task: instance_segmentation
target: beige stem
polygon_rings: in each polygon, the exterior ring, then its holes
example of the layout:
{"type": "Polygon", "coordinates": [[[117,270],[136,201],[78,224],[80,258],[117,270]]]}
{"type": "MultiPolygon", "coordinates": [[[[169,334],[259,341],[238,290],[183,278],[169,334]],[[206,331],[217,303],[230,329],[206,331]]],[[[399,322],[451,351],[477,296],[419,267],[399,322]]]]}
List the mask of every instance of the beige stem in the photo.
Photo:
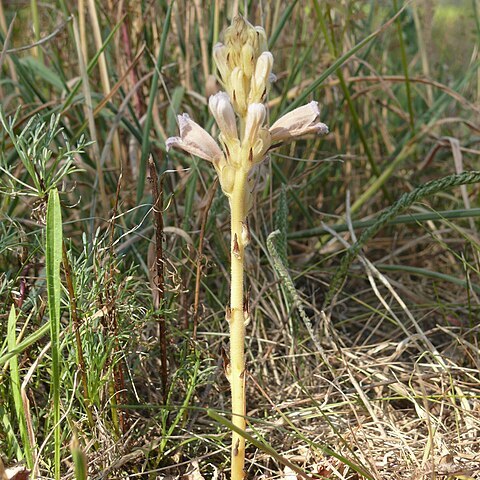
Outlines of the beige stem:
{"type": "MultiPolygon", "coordinates": [[[[243,283],[244,279],[244,239],[242,234],[243,224],[246,216],[247,172],[242,171],[241,166],[236,172],[234,185],[231,200],[231,292],[230,343],[230,377],[232,401],[232,423],[244,431],[246,427],[245,416],[246,412],[245,399],[245,358],[244,347],[245,331],[243,283]]],[[[243,480],[244,476],[245,450],[245,438],[233,431],[232,438],[232,455],[231,476],[232,480],[243,480]]]]}

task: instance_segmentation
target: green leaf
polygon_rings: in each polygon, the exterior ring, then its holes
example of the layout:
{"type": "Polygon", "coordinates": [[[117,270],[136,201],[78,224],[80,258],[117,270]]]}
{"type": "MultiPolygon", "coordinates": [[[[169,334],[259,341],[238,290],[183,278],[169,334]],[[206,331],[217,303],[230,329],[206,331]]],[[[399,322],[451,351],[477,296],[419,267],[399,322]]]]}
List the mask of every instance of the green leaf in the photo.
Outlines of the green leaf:
{"type": "Polygon", "coordinates": [[[31,57],[26,57],[20,60],[21,64],[29,69],[33,74],[38,76],[46,82],[54,87],[57,91],[61,92],[64,88],[63,83],[56,73],[50,69],[43,63],[39,59],[29,56],[31,57]]]}
{"type": "Polygon", "coordinates": [[[48,306],[50,321],[51,348],[52,366],[52,390],[54,414],[54,464],[55,480],[60,480],[60,455],[61,441],[60,418],[60,344],[59,340],[60,334],[60,303],[61,295],[60,266],[62,258],[62,220],[58,190],[55,188],[50,191],[48,200],[46,225],[46,263],[48,306]]]}
{"type": "MultiPolygon", "coordinates": [[[[29,438],[28,436],[24,406],[22,401],[21,392],[21,382],[20,373],[17,356],[14,355],[9,361],[10,375],[11,391],[14,402],[15,412],[17,417],[20,434],[24,449],[23,453],[22,451],[17,452],[22,456],[17,460],[21,460],[25,457],[29,468],[33,467],[33,460],[29,438]]],[[[17,318],[14,304],[12,306],[8,317],[7,334],[8,350],[14,350],[17,344],[16,332],[17,318]]]]}

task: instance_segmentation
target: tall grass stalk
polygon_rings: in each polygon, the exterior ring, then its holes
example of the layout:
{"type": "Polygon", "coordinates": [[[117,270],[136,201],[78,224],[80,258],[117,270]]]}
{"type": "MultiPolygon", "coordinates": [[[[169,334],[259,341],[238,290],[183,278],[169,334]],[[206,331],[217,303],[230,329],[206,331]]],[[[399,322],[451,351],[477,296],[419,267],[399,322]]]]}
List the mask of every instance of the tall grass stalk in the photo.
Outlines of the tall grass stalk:
{"type": "Polygon", "coordinates": [[[146,175],[147,175],[147,161],[150,154],[150,132],[153,120],[153,110],[156,103],[156,98],[160,75],[164,60],[166,46],[174,2],[173,1],[169,4],[163,27],[161,41],[151,85],[145,121],[143,131],[141,146],[141,154],[139,171],[138,175],[137,192],[137,203],[141,200],[144,192],[146,175]]]}
{"type": "MultiPolygon", "coordinates": [[[[95,45],[98,51],[102,46],[103,42],[100,27],[95,0],[87,0],[87,6],[90,17],[91,23],[90,23],[93,33],[95,45]]],[[[110,95],[111,89],[109,76],[106,58],[104,53],[101,53],[99,60],[99,66],[100,76],[103,92],[106,98],[110,95]]],[[[120,143],[118,133],[115,133],[113,140],[114,164],[119,168],[121,165],[121,154],[120,143]]],[[[77,48],[82,52],[82,58],[85,51],[85,47],[81,40],[81,36],[80,39],[75,41],[79,44],[77,48]]]]}
{"type": "MultiPolygon", "coordinates": [[[[415,130],[415,116],[413,108],[409,70],[407,57],[402,27],[401,17],[397,17],[396,22],[398,38],[400,49],[401,58],[402,66],[405,78],[405,87],[407,100],[407,104],[409,116],[409,121],[412,132],[415,130]]],[[[397,0],[393,0],[393,4],[396,11],[398,9],[397,0]]]]}
{"type": "MultiPolygon", "coordinates": [[[[33,23],[34,37],[36,42],[39,42],[40,38],[40,20],[39,13],[38,4],[37,0],[31,0],[30,7],[31,5],[31,10],[33,23]]],[[[33,51],[35,56],[43,63],[43,57],[42,52],[40,46],[36,46],[33,51]]]]}
{"type": "MultiPolygon", "coordinates": [[[[106,194],[106,190],[103,169],[101,163],[99,146],[97,140],[96,127],[93,112],[93,106],[91,92],[89,84],[88,73],[84,61],[84,56],[81,47],[82,46],[78,29],[78,25],[75,17],[73,17],[73,28],[78,61],[82,82],[83,92],[85,100],[85,116],[87,117],[90,134],[93,141],[93,147],[96,166],[96,170],[98,181],[101,202],[104,209],[108,209],[108,199],[106,194]]],[[[99,61],[102,57],[103,54],[99,56],[99,61]]]]}

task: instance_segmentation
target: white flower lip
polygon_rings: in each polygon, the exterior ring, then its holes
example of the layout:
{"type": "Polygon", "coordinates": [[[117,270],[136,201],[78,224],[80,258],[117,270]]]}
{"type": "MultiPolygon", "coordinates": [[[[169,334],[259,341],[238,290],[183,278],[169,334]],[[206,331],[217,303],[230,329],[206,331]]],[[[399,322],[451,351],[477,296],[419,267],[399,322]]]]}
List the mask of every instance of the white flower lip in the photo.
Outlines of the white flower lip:
{"type": "Polygon", "coordinates": [[[235,113],[228,94],[224,92],[219,92],[216,94],[209,97],[209,107],[224,137],[227,141],[237,139],[238,136],[235,113]]]}
{"type": "Polygon", "coordinates": [[[328,126],[318,120],[320,112],[317,101],[313,101],[308,104],[297,108],[286,114],[276,121],[270,128],[272,144],[286,143],[292,141],[301,136],[312,133],[321,134],[327,134],[329,131],[328,126]]]}
{"type": "Polygon", "coordinates": [[[171,137],[166,140],[166,147],[167,151],[171,148],[175,148],[180,149],[213,163],[219,163],[223,155],[222,151],[211,135],[191,119],[187,113],[177,116],[180,130],[180,137],[171,137]]]}

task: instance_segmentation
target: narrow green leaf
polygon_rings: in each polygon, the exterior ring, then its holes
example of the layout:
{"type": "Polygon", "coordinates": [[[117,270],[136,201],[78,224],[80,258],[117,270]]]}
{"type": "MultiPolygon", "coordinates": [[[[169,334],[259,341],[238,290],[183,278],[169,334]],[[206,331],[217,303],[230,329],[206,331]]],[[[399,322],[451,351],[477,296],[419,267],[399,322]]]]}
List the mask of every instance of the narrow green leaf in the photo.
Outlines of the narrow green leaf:
{"type": "Polygon", "coordinates": [[[375,264],[376,268],[382,271],[401,271],[409,273],[413,275],[428,277],[436,279],[440,281],[448,282],[462,287],[466,289],[470,288],[480,295],[480,286],[474,283],[472,283],[444,273],[430,270],[424,268],[416,267],[405,265],[395,265],[379,264],[375,264]]]}
{"type": "MultiPolygon", "coordinates": [[[[14,402],[15,412],[17,417],[20,434],[22,441],[24,450],[21,457],[18,460],[26,459],[29,468],[33,468],[33,460],[30,443],[28,435],[24,408],[21,396],[21,382],[20,373],[17,356],[13,356],[10,360],[9,364],[10,372],[10,378],[11,390],[14,402]]],[[[17,317],[14,304],[12,305],[8,319],[7,332],[8,350],[14,350],[16,346],[16,331],[17,317]]]]}
{"type": "Polygon", "coordinates": [[[185,88],[182,86],[180,86],[175,88],[171,96],[171,103],[167,111],[167,130],[168,134],[176,133],[177,128],[177,122],[176,115],[179,110],[185,94],[185,88]]]}
{"type": "Polygon", "coordinates": [[[55,480],[60,480],[60,467],[61,459],[60,455],[61,441],[60,418],[60,377],[61,373],[60,364],[60,298],[61,294],[60,271],[60,266],[62,258],[62,220],[58,190],[55,188],[50,191],[47,208],[46,245],[46,264],[48,307],[50,319],[51,351],[52,363],[52,375],[51,382],[53,402],[54,436],[54,470],[55,480]]]}
{"type": "Polygon", "coordinates": [[[39,340],[45,335],[47,334],[50,328],[50,322],[48,322],[19,343],[15,348],[11,350],[9,348],[7,353],[2,353],[2,356],[0,356],[0,366],[2,366],[9,360],[14,356],[19,354],[26,350],[29,347],[39,340]]]}
{"type": "MultiPolygon", "coordinates": [[[[398,217],[387,222],[387,225],[410,224],[429,221],[437,221],[449,219],[475,218],[480,216],[480,208],[440,211],[435,211],[423,213],[399,215],[398,217]]],[[[298,239],[314,237],[327,233],[327,231],[323,226],[310,229],[295,231],[287,234],[287,239],[298,239]]],[[[353,229],[356,230],[369,227],[375,224],[376,218],[369,220],[361,220],[352,222],[353,229]]],[[[337,224],[328,227],[336,232],[345,232],[349,230],[348,224],[337,224]]],[[[1,358],[0,363],[1,366],[1,358]]]]}
{"type": "Polygon", "coordinates": [[[87,480],[88,476],[88,464],[86,456],[80,445],[76,435],[72,439],[70,447],[74,464],[75,480],[87,480]]]}
{"type": "Polygon", "coordinates": [[[405,4],[398,12],[383,25],[352,48],[338,59],[329,67],[311,84],[307,87],[305,89],[299,97],[288,107],[287,111],[290,111],[302,105],[307,97],[319,86],[323,83],[324,80],[337,70],[350,58],[358,51],[373,40],[393,22],[401,12],[405,9],[408,4],[405,4]]]}
{"type": "Polygon", "coordinates": [[[286,23],[290,17],[293,9],[298,1],[296,0],[289,2],[287,7],[284,12],[280,20],[272,33],[269,38],[268,45],[271,51],[276,42],[286,23]]]}
{"type": "Polygon", "coordinates": [[[64,89],[64,84],[55,72],[49,68],[43,63],[39,59],[32,57],[27,57],[20,60],[21,63],[35,74],[46,82],[54,87],[59,93],[64,89]]]}

